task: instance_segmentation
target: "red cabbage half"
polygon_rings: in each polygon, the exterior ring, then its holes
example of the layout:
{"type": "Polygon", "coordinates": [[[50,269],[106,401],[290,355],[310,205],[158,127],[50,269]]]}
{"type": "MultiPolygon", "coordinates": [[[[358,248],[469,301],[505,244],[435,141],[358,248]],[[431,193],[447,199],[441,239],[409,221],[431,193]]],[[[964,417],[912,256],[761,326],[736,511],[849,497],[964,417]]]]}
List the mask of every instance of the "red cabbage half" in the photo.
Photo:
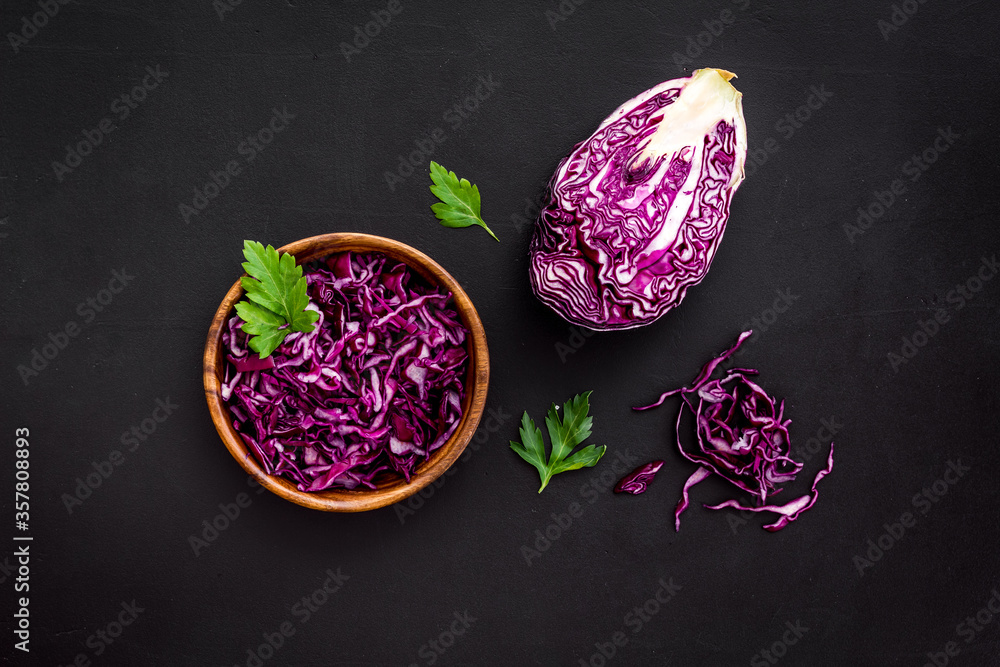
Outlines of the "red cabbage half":
{"type": "Polygon", "coordinates": [[[741,95],[728,81],[736,75],[719,69],[700,69],[690,77],[664,82],[623,104],[561,162],[549,185],[546,204],[539,215],[531,245],[530,276],[535,295],[569,322],[596,330],[627,329],[649,324],[680,303],[689,287],[700,282],[708,271],[724,231],[733,194],[743,179],[747,145],[741,95]]]}
{"type": "Polygon", "coordinates": [[[460,422],[468,357],[465,343],[468,333],[458,316],[450,293],[428,285],[405,265],[377,253],[357,254],[346,251],[305,267],[311,309],[321,313],[313,332],[291,332],[269,358],[262,360],[247,348],[247,336],[240,328],[240,317],[232,317],[223,336],[229,359],[221,392],[232,413],[234,426],[266,473],[292,480],[301,491],[375,486],[374,479],[381,471],[394,471],[408,480],[414,468],[448,440],[460,422]]]}
{"type": "Polygon", "coordinates": [[[731,508],[755,512],[768,511],[780,515],[776,522],[763,526],[768,531],[778,531],[812,506],[818,497],[817,483],[833,469],[833,442],[831,444],[826,467],[816,474],[810,492],[782,505],[767,504],[768,499],[781,491],[777,485],[794,479],[804,465],[789,458],[790,437],[788,431],[789,420],[784,419],[784,401],[778,403],[747,375],[757,375],[756,369],[735,369],[724,371],[722,379],[710,379],[720,364],[734,354],[753,331],[742,333],[734,346],[706,364],[690,386],[665,392],[654,404],[634,409],[643,410],[661,405],[667,397],[679,394],[683,402],[676,421],[677,445],[682,456],[700,466],[686,481],[675,514],[675,529],[679,530],[680,516],[689,505],[689,489],[713,474],[724,478],[753,497],[757,505],[746,506],[733,499],[707,508],[712,509],[731,508]],[[680,433],[685,406],[696,419],[697,447],[685,448],[680,433]]]}

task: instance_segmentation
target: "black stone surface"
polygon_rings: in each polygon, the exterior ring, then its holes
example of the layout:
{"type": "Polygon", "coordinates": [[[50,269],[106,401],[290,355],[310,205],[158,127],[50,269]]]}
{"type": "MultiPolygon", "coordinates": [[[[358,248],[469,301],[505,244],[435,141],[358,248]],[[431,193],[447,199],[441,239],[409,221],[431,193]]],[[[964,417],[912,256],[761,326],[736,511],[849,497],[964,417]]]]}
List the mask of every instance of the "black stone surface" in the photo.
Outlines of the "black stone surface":
{"type": "Polygon", "coordinates": [[[993,279],[998,239],[997,5],[989,3],[906,2],[813,4],[764,2],[410,3],[354,2],[130,3],[4,2],[0,20],[0,300],[2,497],[2,657],[11,665],[256,665],[342,665],[851,665],[1000,665],[998,573],[998,390],[1000,280],[993,279]],[[243,238],[279,244],[333,230],[367,232],[398,239],[433,256],[466,287],[486,326],[493,365],[488,407],[499,423],[424,502],[352,516],[313,512],[254,489],[217,437],[206,408],[201,381],[202,348],[213,312],[238,273],[243,238]],[[730,223],[711,272],[679,308],[645,329],[580,338],[532,296],[527,279],[528,225],[519,223],[564,155],[618,105],[644,90],[703,65],[733,70],[743,95],[753,167],[733,202],[730,223]],[[760,530],[763,519],[701,508],[731,496],[722,482],[698,486],[678,534],[671,513],[692,466],[676,453],[672,426],[677,403],[641,415],[629,409],[687,381],[756,317],[763,321],[740,363],[760,369],[762,386],[785,400],[794,443],[807,467],[788,495],[803,492],[823,461],[833,422],[837,459],[814,508],[779,534],[760,530]],[[558,476],[540,496],[535,472],[508,449],[523,410],[540,420],[548,405],[592,389],[593,442],[609,446],[599,467],[558,476]],[[502,243],[476,229],[446,230],[433,219],[425,167],[389,187],[385,175],[437,131],[432,157],[480,186],[484,215],[502,243]],[[620,497],[608,492],[616,457],[668,462],[644,496],[620,497]],[[30,431],[29,529],[15,528],[16,428],[30,431]],[[193,216],[181,212],[231,160],[240,171],[193,216]],[[80,503],[66,500],[115,450],[121,463],[80,503]],[[259,153],[240,144],[270,123],[275,112],[288,113],[286,124],[259,153]],[[30,654],[15,649],[19,597],[29,597],[30,654]],[[128,433],[153,415],[159,400],[177,405],[142,441],[128,433]],[[17,549],[29,543],[29,592],[17,592],[17,549]],[[950,131],[950,143],[924,171],[913,162],[950,131]],[[324,586],[340,588],[306,616],[302,600],[324,586]],[[239,499],[250,502],[234,519],[216,518],[239,499]],[[820,107],[797,112],[818,89],[827,97],[820,107]],[[78,160],[66,148],[101,141],[78,160]],[[879,216],[857,229],[859,206],[879,216]],[[789,295],[785,313],[770,311],[781,293],[789,295]]]}

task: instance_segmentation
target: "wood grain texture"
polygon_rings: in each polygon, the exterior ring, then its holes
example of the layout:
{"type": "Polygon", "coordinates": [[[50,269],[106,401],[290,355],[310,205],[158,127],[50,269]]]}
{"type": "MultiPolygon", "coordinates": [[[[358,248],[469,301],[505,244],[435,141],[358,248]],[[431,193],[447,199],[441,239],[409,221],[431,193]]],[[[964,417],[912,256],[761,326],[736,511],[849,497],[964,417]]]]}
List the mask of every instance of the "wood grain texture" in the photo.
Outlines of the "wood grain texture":
{"type": "Polygon", "coordinates": [[[400,475],[383,473],[375,479],[377,490],[331,490],[309,493],[299,491],[293,483],[267,474],[256,461],[233,426],[230,413],[220,394],[225,362],[222,335],[226,323],[243,294],[239,279],[231,287],[219,307],[211,324],[204,352],[204,384],[206,397],[213,422],[226,447],[243,468],[263,486],[281,497],[303,506],[324,511],[357,512],[380,508],[403,500],[423,489],[446,471],[464,451],[475,432],[485,407],[490,372],[488,350],[484,328],[471,300],[451,275],[432,259],[416,249],[391,239],[361,233],[332,233],[299,240],[278,249],[296,256],[299,264],[348,250],[359,252],[376,251],[403,262],[430,283],[452,292],[458,313],[470,334],[467,342],[469,362],[461,421],[452,437],[415,469],[408,484],[400,475]]]}

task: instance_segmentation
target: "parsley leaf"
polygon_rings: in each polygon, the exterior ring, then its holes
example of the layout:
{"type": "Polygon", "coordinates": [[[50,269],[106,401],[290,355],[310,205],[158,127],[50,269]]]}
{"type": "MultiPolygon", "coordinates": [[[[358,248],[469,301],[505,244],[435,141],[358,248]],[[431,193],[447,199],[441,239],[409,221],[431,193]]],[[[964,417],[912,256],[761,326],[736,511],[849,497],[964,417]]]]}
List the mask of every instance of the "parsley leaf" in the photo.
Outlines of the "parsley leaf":
{"type": "Polygon", "coordinates": [[[271,246],[264,247],[261,243],[246,240],[243,252],[247,261],[242,264],[248,275],[241,278],[241,284],[246,293],[247,299],[236,304],[237,313],[244,322],[241,329],[252,337],[247,344],[263,358],[268,357],[291,331],[311,332],[319,316],[318,312],[305,309],[309,302],[307,291],[307,282],[293,256],[287,253],[280,254],[271,246]]]}
{"type": "Polygon", "coordinates": [[[563,407],[563,416],[560,420],[556,405],[551,405],[545,420],[551,443],[551,452],[547,458],[542,434],[525,410],[520,427],[521,443],[511,441],[510,446],[516,453],[538,470],[541,480],[540,494],[554,474],[596,465],[606,450],[606,446],[589,445],[571,454],[572,450],[591,435],[592,419],[588,414],[590,390],[566,402],[563,407]]]}
{"type": "Polygon", "coordinates": [[[478,225],[485,229],[495,240],[500,241],[486,224],[480,215],[481,203],[478,187],[472,184],[466,179],[459,179],[455,173],[449,171],[436,162],[430,161],[430,176],[434,185],[430,186],[430,191],[444,203],[434,203],[431,208],[443,226],[457,228],[478,225]]]}

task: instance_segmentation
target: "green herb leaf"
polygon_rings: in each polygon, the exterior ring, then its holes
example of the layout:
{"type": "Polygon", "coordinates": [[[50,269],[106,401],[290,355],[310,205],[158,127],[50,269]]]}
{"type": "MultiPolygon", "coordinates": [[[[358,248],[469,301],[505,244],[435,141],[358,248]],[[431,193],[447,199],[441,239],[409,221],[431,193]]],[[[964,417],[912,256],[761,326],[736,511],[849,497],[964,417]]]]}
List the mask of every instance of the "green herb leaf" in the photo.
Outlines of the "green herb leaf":
{"type": "Polygon", "coordinates": [[[244,324],[243,329],[248,333],[255,334],[249,339],[248,346],[259,354],[260,358],[265,358],[271,354],[281,343],[287,335],[289,331],[288,329],[282,329],[269,325],[254,326],[249,324],[244,324]],[[248,330],[249,327],[253,327],[252,331],[248,330]]]}
{"type": "Polygon", "coordinates": [[[550,407],[546,419],[546,424],[552,446],[552,457],[556,460],[561,460],[567,457],[572,450],[590,436],[592,425],[592,417],[588,416],[589,408],[589,396],[591,392],[585,392],[566,402],[563,407],[563,417],[561,421],[554,404],[550,407]]]}
{"type": "Polygon", "coordinates": [[[538,470],[541,481],[540,494],[548,484],[552,476],[566,471],[595,466],[606,451],[606,446],[589,445],[573,453],[573,449],[591,435],[592,419],[588,414],[590,390],[571,399],[564,404],[562,420],[554,403],[550,408],[545,420],[551,443],[551,453],[546,457],[544,442],[540,431],[525,410],[519,429],[522,443],[510,441],[511,449],[538,470]]]}
{"type": "Polygon", "coordinates": [[[485,229],[495,240],[500,241],[481,217],[481,201],[478,187],[472,184],[466,178],[459,179],[455,172],[450,172],[438,163],[430,161],[430,176],[434,185],[430,186],[430,191],[444,203],[434,203],[430,208],[443,226],[457,228],[478,225],[485,229]]]}
{"type": "Polygon", "coordinates": [[[237,313],[244,322],[241,330],[252,336],[247,344],[263,358],[269,356],[291,331],[311,332],[319,316],[317,312],[305,309],[309,302],[307,291],[307,281],[302,275],[302,267],[296,265],[295,258],[286,252],[280,255],[271,245],[265,247],[257,242],[246,240],[243,253],[247,261],[241,264],[248,274],[240,279],[248,299],[236,304],[237,313]]]}
{"type": "Polygon", "coordinates": [[[523,444],[511,441],[510,446],[518,455],[537,469],[542,480],[543,490],[551,475],[548,470],[544,444],[541,431],[536,426],[525,411],[522,417],[520,433],[523,444]]]}

